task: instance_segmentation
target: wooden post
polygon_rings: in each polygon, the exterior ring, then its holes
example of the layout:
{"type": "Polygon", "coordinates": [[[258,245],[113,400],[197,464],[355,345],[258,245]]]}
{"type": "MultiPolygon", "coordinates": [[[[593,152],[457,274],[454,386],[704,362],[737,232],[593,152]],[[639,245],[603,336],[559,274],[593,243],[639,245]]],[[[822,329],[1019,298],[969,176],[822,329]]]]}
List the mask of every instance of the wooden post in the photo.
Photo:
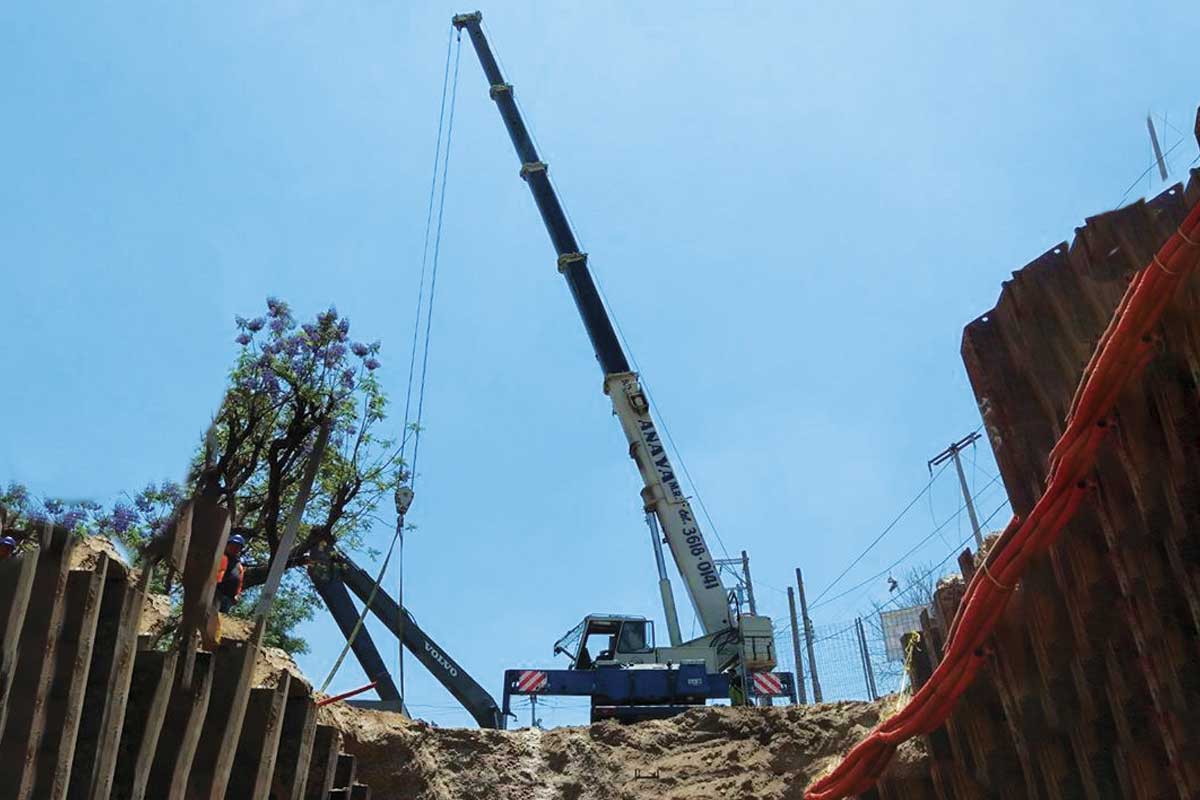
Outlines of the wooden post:
{"type": "Polygon", "coordinates": [[[272,559],[266,581],[262,589],[258,605],[255,611],[257,617],[264,620],[269,613],[275,595],[281,583],[286,566],[299,531],[302,516],[327,443],[330,431],[330,423],[327,419],[321,427],[309,459],[282,538],[272,559]]]}
{"type": "Polygon", "coordinates": [[[796,567],[796,578],[798,586],[804,629],[813,689],[814,702],[821,703],[823,699],[815,656],[812,625],[809,617],[801,570],[796,567]]]}
{"type": "Polygon", "coordinates": [[[807,704],[807,696],[804,675],[804,670],[801,655],[794,588],[788,586],[787,592],[791,625],[791,630],[795,667],[795,684],[800,704],[807,704]]]}
{"type": "Polygon", "coordinates": [[[874,679],[873,670],[867,645],[864,628],[861,617],[857,617],[855,622],[857,638],[858,640],[864,673],[864,677],[869,697],[872,701],[878,699],[878,695],[874,679]]]}

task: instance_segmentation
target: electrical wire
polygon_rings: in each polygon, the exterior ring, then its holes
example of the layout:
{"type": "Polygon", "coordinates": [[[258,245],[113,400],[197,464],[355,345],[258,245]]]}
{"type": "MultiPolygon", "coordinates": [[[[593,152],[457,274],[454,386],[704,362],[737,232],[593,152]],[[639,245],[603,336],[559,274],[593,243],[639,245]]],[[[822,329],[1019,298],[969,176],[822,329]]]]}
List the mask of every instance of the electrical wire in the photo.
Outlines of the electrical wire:
{"type": "Polygon", "coordinates": [[[811,607],[816,608],[820,600],[866,556],[900,521],[917,502],[930,490],[934,483],[945,471],[951,462],[947,461],[941,467],[929,480],[925,485],[899,513],[867,547],[864,551],[857,556],[825,589],[814,598],[811,607]]]}
{"type": "MultiPolygon", "coordinates": [[[[1135,180],[1125,191],[1116,205],[1119,209],[1128,196],[1139,183],[1145,177],[1157,166],[1157,159],[1155,159],[1135,180]]],[[[1185,136],[1179,139],[1167,150],[1163,154],[1164,161],[1176,148],[1185,141],[1187,137],[1185,136]]]]}
{"type": "MultiPolygon", "coordinates": [[[[950,559],[958,556],[963,550],[974,538],[973,531],[971,535],[964,539],[944,558],[916,579],[915,583],[922,583],[939,570],[950,559]]],[[[981,528],[985,527],[999,512],[1009,505],[1007,497],[981,524],[981,528]]],[[[898,596],[879,607],[880,611],[896,605],[900,600],[898,596]]]]}
{"type": "Polygon", "coordinates": [[[878,780],[902,742],[941,727],[986,662],[984,643],[992,636],[1032,560],[1045,556],[1096,487],[1090,477],[1097,464],[1101,448],[1114,426],[1107,424],[1120,396],[1157,355],[1153,332],[1180,286],[1200,265],[1200,257],[1189,244],[1200,237],[1200,206],[1195,206],[1128,286],[1094,350],[1070,404],[1063,431],[1050,452],[1047,486],[1026,516],[1012,518],[970,578],[947,632],[943,655],[928,679],[902,708],[882,722],[848,752],[838,764],[805,789],[805,800],[833,800],[866,793],[878,780]]]}
{"type": "MultiPolygon", "coordinates": [[[[965,500],[954,516],[950,517],[887,567],[856,585],[822,602],[815,601],[811,606],[812,610],[825,606],[841,598],[854,593],[890,573],[935,536],[951,521],[961,519],[961,511],[966,508],[965,500]]],[[[993,478],[971,499],[975,501],[982,498],[989,488],[998,482],[998,478],[993,478]]],[[[967,541],[974,538],[974,530],[971,534],[967,541]]],[[[986,520],[981,526],[986,525],[986,520]]]]}

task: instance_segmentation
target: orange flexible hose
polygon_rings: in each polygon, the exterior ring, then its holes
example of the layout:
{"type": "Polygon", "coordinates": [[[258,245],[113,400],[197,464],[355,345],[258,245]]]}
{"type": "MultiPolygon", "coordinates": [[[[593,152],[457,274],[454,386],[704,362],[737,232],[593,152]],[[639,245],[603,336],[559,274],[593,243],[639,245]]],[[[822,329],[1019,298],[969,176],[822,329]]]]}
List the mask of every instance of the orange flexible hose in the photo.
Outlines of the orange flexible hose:
{"type": "Polygon", "coordinates": [[[835,769],[812,784],[805,793],[805,800],[834,800],[867,791],[874,785],[901,743],[917,735],[927,734],[943,724],[985,660],[985,647],[1030,559],[1048,550],[1090,492],[1086,477],[1093,470],[1102,440],[1112,426],[1103,424],[1129,382],[1147,366],[1155,351],[1152,332],[1183,278],[1197,268],[1200,256],[1200,203],[1148,264],[1131,282],[1089,360],[1067,415],[1066,428],[1051,452],[1048,487],[1024,521],[1014,516],[969,583],[948,632],[944,657],[924,685],[897,714],[882,723],[852,749],[835,769]]]}

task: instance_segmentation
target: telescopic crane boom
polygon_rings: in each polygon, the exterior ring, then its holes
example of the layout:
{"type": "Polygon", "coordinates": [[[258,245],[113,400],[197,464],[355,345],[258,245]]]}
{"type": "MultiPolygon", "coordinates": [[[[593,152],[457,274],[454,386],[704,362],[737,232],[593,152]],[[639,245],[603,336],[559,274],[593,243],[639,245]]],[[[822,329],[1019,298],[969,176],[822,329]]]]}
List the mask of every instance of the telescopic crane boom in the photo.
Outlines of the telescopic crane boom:
{"type": "Polygon", "coordinates": [[[581,251],[548,174],[548,165],[541,160],[516,104],[512,86],[505,81],[480,25],[480,12],[455,16],[454,25],[468,33],[490,86],[490,95],[497,105],[521,164],[520,174],[530,189],[558,257],[558,269],[564,276],[604,374],[604,392],[609,395],[630,446],[630,454],[638,466],[644,485],[642,492],[645,510],[656,516],[705,634],[713,634],[733,627],[726,592],[704,536],[669,459],[652,418],[647,397],[631,368],[587,266],[587,254],[581,251]]]}

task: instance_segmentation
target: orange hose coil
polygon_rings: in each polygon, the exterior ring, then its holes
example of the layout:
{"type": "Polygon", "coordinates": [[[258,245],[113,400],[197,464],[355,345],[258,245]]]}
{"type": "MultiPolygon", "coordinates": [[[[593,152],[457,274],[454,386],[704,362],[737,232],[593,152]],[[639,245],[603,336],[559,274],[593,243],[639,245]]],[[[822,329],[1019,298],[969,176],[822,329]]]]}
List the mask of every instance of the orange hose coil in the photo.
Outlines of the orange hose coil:
{"type": "Polygon", "coordinates": [[[1155,339],[1151,333],[1179,285],[1200,263],[1200,207],[1199,203],[1146,267],[1131,282],[1086,367],[1068,414],[1066,429],[1051,452],[1048,487],[1024,521],[1014,516],[985,559],[985,567],[973,575],[949,630],[944,656],[931,676],[899,713],[882,723],[852,749],[834,770],[807,789],[804,800],[834,800],[865,792],[877,782],[897,747],[907,739],[932,732],[943,724],[985,660],[985,646],[1029,560],[1049,549],[1081,504],[1090,488],[1086,478],[1095,466],[1097,453],[1108,427],[1106,419],[1124,388],[1148,364],[1154,353],[1155,339]]]}

